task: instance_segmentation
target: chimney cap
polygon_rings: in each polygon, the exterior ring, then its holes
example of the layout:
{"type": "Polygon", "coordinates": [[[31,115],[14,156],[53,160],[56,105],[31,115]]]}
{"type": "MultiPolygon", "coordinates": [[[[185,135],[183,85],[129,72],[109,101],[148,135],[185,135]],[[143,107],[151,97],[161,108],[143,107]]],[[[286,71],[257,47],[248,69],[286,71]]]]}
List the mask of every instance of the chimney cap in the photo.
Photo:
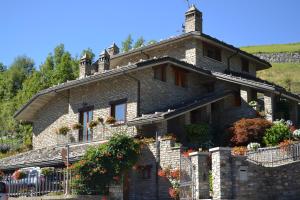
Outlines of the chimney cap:
{"type": "Polygon", "coordinates": [[[90,56],[86,53],[81,57],[81,60],[90,60],[90,56]]]}
{"type": "Polygon", "coordinates": [[[187,12],[187,13],[192,12],[200,12],[194,4],[192,4],[187,12]]]}
{"type": "Polygon", "coordinates": [[[107,48],[109,49],[113,48],[118,47],[114,41],[113,44],[107,48]]]}
{"type": "Polygon", "coordinates": [[[100,56],[102,56],[109,55],[106,49],[104,49],[100,54],[100,56]]]}

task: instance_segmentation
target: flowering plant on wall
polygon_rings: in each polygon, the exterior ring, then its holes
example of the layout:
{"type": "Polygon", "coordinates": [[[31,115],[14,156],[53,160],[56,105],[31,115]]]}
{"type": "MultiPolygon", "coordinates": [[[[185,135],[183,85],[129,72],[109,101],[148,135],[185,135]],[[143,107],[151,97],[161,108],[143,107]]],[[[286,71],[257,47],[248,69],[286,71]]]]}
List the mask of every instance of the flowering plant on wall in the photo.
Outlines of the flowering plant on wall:
{"type": "Polygon", "coordinates": [[[59,128],[57,132],[57,134],[63,135],[67,135],[67,134],[70,130],[70,128],[66,126],[63,126],[59,128]]]}
{"type": "Polygon", "coordinates": [[[258,143],[254,142],[251,142],[253,143],[249,143],[247,146],[247,149],[250,151],[255,151],[262,146],[258,143]]]}
{"type": "Polygon", "coordinates": [[[72,129],[74,130],[78,130],[82,128],[83,127],[81,123],[76,123],[72,125],[72,129]]]}
{"type": "Polygon", "coordinates": [[[297,129],[293,131],[293,136],[298,139],[300,138],[300,129],[297,129]]]}
{"type": "Polygon", "coordinates": [[[89,127],[89,128],[93,129],[94,128],[100,123],[97,121],[91,121],[91,123],[90,121],[88,125],[89,127]]]}
{"type": "Polygon", "coordinates": [[[185,151],[181,154],[185,157],[188,158],[190,153],[192,153],[196,151],[192,149],[189,149],[185,151]]]}
{"type": "Polygon", "coordinates": [[[13,174],[12,176],[15,180],[19,180],[25,178],[26,177],[26,173],[21,170],[16,170],[13,174]]]}
{"type": "Polygon", "coordinates": [[[107,118],[106,121],[107,124],[112,124],[116,123],[116,119],[113,117],[111,116],[107,118]]]}
{"type": "Polygon", "coordinates": [[[237,156],[245,156],[246,155],[248,150],[247,151],[247,147],[246,147],[240,146],[242,147],[236,147],[232,148],[232,153],[231,151],[232,155],[237,156]]]}
{"type": "Polygon", "coordinates": [[[170,187],[168,192],[169,192],[170,197],[176,200],[179,200],[179,196],[180,178],[180,173],[179,169],[172,169],[170,166],[164,169],[160,169],[158,172],[158,176],[166,178],[169,180],[172,186],[173,187],[170,187]]]}

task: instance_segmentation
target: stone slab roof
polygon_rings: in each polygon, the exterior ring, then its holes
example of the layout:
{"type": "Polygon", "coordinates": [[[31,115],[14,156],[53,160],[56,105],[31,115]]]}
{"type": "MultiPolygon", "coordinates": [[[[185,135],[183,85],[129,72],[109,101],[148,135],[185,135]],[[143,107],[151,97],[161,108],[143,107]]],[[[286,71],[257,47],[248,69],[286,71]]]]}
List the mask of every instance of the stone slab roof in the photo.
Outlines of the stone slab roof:
{"type": "MultiPolygon", "coordinates": [[[[66,149],[66,144],[61,146],[55,146],[49,147],[33,150],[23,153],[18,154],[14,156],[8,157],[0,160],[0,170],[13,170],[26,167],[33,167],[33,166],[37,167],[60,166],[64,164],[62,157],[62,149],[66,149]]],[[[69,156],[69,160],[71,163],[79,160],[84,154],[87,149],[91,146],[96,146],[100,144],[107,142],[105,141],[97,141],[97,142],[77,144],[70,144],[69,151],[70,152],[69,156]]]]}
{"type": "Polygon", "coordinates": [[[142,60],[138,62],[133,64],[129,63],[127,66],[123,66],[115,69],[108,70],[104,72],[93,75],[80,79],[69,81],[62,84],[57,85],[41,91],[35,95],[22,107],[15,113],[14,117],[19,120],[28,121],[32,121],[34,114],[46,104],[49,100],[57,95],[57,93],[68,90],[68,89],[92,83],[97,81],[115,77],[121,75],[157,65],[162,64],[167,64],[167,63],[183,68],[187,70],[192,71],[208,76],[212,76],[211,71],[201,68],[195,66],[183,61],[170,57],[160,57],[162,58],[157,58],[146,60],[142,60]]]}
{"type": "Polygon", "coordinates": [[[132,64],[130,63],[126,66],[125,66],[110,70],[80,79],[69,81],[65,83],[55,86],[46,89],[39,92],[35,95],[20,109],[15,113],[14,117],[19,120],[28,121],[32,121],[36,112],[44,106],[51,98],[55,97],[58,93],[66,90],[72,88],[98,81],[114,77],[139,70],[156,65],[169,63],[182,68],[214,78],[235,83],[269,91],[274,92],[278,94],[282,94],[286,97],[294,100],[299,101],[300,97],[284,90],[282,87],[275,85],[254,77],[250,77],[240,73],[231,74],[218,72],[213,72],[204,68],[195,66],[186,62],[170,57],[162,57],[146,60],[142,60],[136,63],[132,64]]]}
{"type": "Polygon", "coordinates": [[[135,125],[147,124],[164,120],[167,120],[176,117],[185,113],[205,106],[225,98],[226,97],[233,94],[233,92],[229,91],[222,91],[218,93],[212,93],[207,95],[200,98],[193,99],[192,101],[184,102],[180,104],[172,106],[163,110],[152,113],[147,114],[143,114],[141,117],[135,118],[131,120],[126,123],[130,126],[135,125]]]}
{"type": "MultiPolygon", "coordinates": [[[[182,34],[177,36],[173,36],[167,39],[163,40],[160,41],[154,44],[149,45],[131,50],[127,52],[117,54],[111,57],[111,59],[119,58],[121,57],[125,57],[129,55],[137,53],[141,53],[142,51],[146,51],[157,47],[186,39],[191,37],[195,37],[212,43],[220,45],[234,52],[237,52],[242,55],[250,58],[265,65],[267,69],[268,68],[272,67],[270,63],[254,55],[244,51],[236,47],[218,39],[209,35],[204,33],[200,33],[199,31],[196,31],[192,32],[184,33],[182,34]]],[[[98,61],[94,62],[97,63],[98,61]]]]}
{"type": "Polygon", "coordinates": [[[265,91],[269,91],[269,92],[284,96],[284,97],[295,101],[300,102],[300,96],[296,94],[289,92],[284,88],[280,86],[254,76],[242,73],[230,71],[231,72],[227,71],[225,73],[217,72],[212,72],[212,73],[217,79],[235,83],[257,89],[265,91]]]}

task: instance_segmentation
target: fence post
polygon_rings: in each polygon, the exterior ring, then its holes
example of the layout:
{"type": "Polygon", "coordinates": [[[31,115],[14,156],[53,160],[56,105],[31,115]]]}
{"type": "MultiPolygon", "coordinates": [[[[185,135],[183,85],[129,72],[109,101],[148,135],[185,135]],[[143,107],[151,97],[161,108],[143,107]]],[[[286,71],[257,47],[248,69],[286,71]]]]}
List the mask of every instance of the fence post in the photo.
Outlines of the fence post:
{"type": "Polygon", "coordinates": [[[208,150],[211,152],[212,156],[212,167],[213,189],[213,199],[232,199],[233,193],[232,194],[233,188],[232,177],[231,158],[232,160],[231,153],[231,148],[218,147],[208,150]]]}
{"type": "Polygon", "coordinates": [[[195,193],[196,199],[209,199],[209,189],[210,191],[209,184],[209,168],[208,161],[209,153],[207,152],[194,152],[189,154],[191,161],[195,168],[194,171],[193,176],[196,178],[193,178],[193,181],[195,185],[196,190],[195,193]]]}

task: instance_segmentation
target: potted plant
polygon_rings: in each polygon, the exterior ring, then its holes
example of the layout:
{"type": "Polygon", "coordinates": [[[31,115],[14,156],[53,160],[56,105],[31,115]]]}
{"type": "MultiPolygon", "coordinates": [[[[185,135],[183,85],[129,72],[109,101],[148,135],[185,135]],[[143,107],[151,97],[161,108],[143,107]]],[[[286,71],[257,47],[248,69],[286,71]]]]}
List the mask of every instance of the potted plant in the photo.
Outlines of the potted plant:
{"type": "Polygon", "coordinates": [[[83,127],[81,123],[76,123],[72,125],[72,129],[75,130],[79,130],[83,127]]]}
{"type": "Polygon", "coordinates": [[[112,124],[116,123],[116,119],[113,117],[111,116],[107,118],[106,121],[107,124],[112,124]]]}
{"type": "Polygon", "coordinates": [[[67,135],[67,134],[70,130],[70,128],[66,126],[63,126],[59,128],[57,132],[57,134],[62,135],[67,135]]]}
{"type": "Polygon", "coordinates": [[[97,121],[92,121],[90,122],[89,123],[89,128],[93,129],[94,128],[100,123],[97,121]]]}
{"type": "Polygon", "coordinates": [[[102,124],[103,124],[104,120],[102,117],[98,117],[97,121],[102,124]]]}

